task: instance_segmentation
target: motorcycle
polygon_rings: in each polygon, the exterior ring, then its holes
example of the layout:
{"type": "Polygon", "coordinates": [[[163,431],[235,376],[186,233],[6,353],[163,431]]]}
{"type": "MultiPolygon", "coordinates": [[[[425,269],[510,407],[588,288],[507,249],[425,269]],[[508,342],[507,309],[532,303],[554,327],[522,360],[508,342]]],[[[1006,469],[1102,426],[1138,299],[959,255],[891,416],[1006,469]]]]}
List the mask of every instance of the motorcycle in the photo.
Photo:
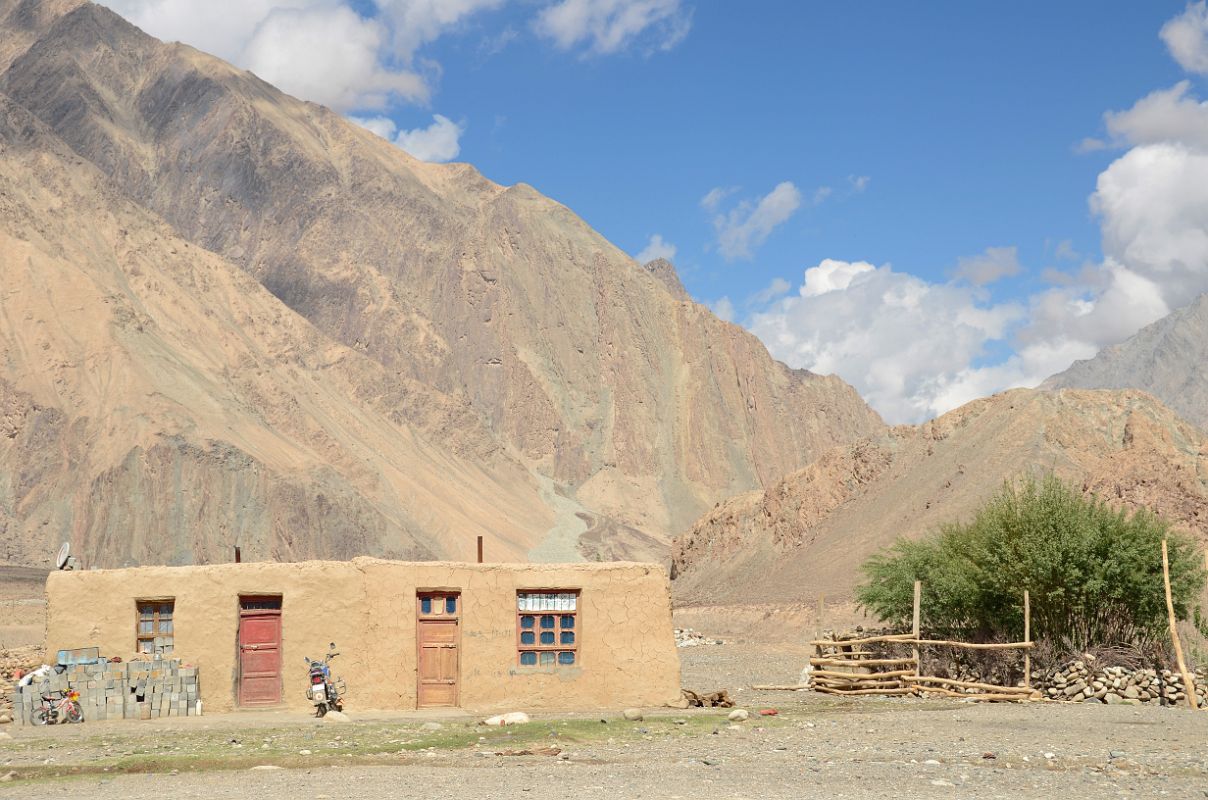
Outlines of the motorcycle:
{"type": "Polygon", "coordinates": [[[83,716],[79,701],[79,693],[73,689],[66,692],[55,692],[42,695],[42,704],[34,710],[31,722],[35,725],[57,724],[63,721],[70,723],[78,723],[83,722],[83,716]]]}
{"type": "Polygon", "coordinates": [[[339,654],[335,649],[335,643],[331,642],[329,651],[322,661],[304,657],[309,669],[309,684],[307,690],[307,696],[316,707],[316,717],[323,717],[330,710],[343,711],[343,698],[346,692],[346,687],[343,680],[331,677],[330,660],[339,654]]]}

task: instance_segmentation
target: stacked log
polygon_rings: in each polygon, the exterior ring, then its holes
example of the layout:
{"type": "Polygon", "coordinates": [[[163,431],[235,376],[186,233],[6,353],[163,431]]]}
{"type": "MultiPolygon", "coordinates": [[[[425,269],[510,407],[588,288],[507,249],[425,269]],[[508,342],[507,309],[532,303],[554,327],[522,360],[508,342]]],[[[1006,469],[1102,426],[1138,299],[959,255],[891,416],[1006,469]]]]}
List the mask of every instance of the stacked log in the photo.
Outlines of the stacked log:
{"type": "Polygon", "coordinates": [[[837,695],[898,695],[910,694],[915,691],[904,679],[918,674],[918,659],[912,656],[898,657],[886,653],[886,646],[901,640],[914,638],[911,634],[890,634],[853,638],[813,641],[817,654],[810,659],[810,687],[819,692],[837,695]]]}

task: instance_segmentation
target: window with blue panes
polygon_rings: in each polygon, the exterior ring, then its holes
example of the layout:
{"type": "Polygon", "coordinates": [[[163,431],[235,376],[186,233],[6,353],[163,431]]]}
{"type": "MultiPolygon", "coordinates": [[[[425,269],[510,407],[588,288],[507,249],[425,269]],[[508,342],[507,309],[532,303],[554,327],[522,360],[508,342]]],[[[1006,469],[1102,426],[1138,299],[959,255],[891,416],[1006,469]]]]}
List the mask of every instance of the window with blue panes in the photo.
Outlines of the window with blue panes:
{"type": "Polygon", "coordinates": [[[577,614],[578,591],[520,591],[517,596],[518,642],[519,662],[521,666],[548,667],[564,667],[575,666],[579,664],[578,647],[579,634],[577,614]]]}

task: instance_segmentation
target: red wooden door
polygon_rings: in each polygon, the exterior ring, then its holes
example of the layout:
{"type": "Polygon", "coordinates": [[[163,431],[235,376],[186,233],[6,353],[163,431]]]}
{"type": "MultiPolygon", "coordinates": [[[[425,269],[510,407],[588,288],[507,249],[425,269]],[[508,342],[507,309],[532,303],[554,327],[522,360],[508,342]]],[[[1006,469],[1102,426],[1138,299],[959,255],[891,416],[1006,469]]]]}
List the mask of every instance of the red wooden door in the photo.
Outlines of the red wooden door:
{"type": "Polygon", "coordinates": [[[241,598],[240,622],[238,639],[239,653],[239,705],[244,706],[274,705],[281,702],[281,598],[241,598]]]}
{"type": "Polygon", "coordinates": [[[417,597],[417,643],[417,707],[457,706],[459,702],[459,595],[452,593],[423,593],[417,597]]]}

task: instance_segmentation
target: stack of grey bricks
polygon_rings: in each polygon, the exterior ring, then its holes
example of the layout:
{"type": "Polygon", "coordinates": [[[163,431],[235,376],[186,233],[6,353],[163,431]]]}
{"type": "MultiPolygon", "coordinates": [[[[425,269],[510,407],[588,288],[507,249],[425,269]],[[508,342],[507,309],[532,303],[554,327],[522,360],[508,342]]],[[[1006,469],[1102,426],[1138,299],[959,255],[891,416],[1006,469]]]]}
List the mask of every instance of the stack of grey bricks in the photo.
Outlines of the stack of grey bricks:
{"type": "Polygon", "coordinates": [[[198,668],[181,665],[180,659],[137,661],[69,666],[65,672],[53,674],[30,685],[19,687],[12,696],[15,723],[30,724],[33,710],[40,705],[42,696],[54,692],[77,691],[84,721],[115,719],[148,719],[164,717],[195,715],[200,694],[198,668]]]}

